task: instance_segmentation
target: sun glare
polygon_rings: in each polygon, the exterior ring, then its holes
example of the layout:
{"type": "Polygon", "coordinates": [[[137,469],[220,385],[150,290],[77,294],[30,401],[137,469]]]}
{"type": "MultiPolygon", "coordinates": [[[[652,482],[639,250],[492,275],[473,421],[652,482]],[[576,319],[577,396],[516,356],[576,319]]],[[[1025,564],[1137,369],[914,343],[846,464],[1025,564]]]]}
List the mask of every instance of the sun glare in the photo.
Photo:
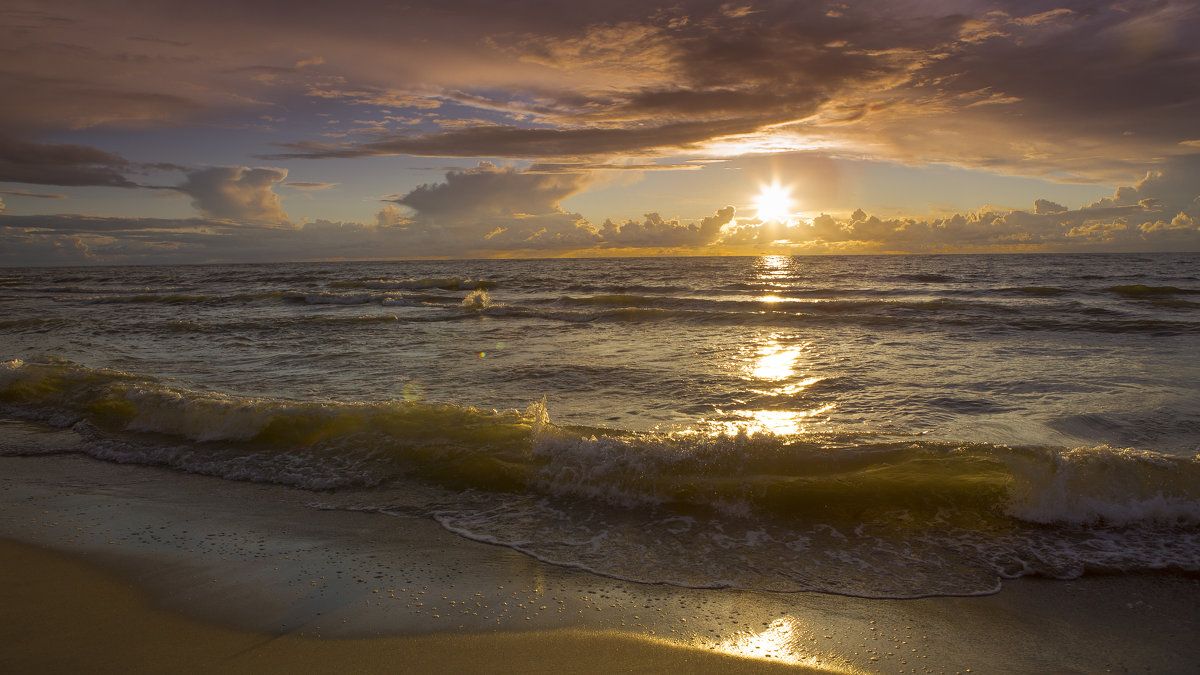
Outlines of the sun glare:
{"type": "Polygon", "coordinates": [[[773,221],[780,222],[787,222],[791,214],[792,202],[789,189],[781,186],[777,182],[770,185],[763,185],[756,200],[757,218],[763,222],[773,221]]]}

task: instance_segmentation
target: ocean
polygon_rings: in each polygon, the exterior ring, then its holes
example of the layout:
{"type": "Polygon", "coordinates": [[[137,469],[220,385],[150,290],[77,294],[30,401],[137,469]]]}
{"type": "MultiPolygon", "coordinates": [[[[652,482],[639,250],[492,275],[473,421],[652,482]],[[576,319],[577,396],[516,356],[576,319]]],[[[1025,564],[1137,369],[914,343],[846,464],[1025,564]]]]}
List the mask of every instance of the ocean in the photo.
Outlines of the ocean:
{"type": "Polygon", "coordinates": [[[688,587],[820,592],[872,598],[994,594],[1006,578],[1200,570],[1200,254],[750,257],[374,262],[0,269],[0,455],[52,457],[60,453],[304,490],[311,509],[425,517],[462,537],[510,548],[545,562],[623,580],[688,587]],[[30,426],[70,429],[80,440],[69,449],[30,442],[30,426]]]}

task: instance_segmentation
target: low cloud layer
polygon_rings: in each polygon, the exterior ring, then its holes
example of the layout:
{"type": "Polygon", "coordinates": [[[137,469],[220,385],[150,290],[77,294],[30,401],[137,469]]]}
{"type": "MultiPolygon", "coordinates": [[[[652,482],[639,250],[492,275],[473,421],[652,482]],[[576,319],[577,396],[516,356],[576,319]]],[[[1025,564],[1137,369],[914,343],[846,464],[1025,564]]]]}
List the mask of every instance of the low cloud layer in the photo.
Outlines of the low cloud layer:
{"type": "Polygon", "coordinates": [[[1077,251],[1200,251],[1200,186],[1189,180],[1200,156],[1176,159],[1108,197],[1074,209],[1040,199],[1028,210],[975,212],[934,219],[880,218],[859,210],[843,216],[825,215],[781,224],[739,217],[732,206],[715,207],[710,214],[690,221],[649,212],[642,219],[594,224],[560,204],[590,183],[590,174],[537,173],[483,163],[473,169],[448,171],[443,182],[420,186],[382,206],[371,223],[319,221],[290,223],[271,188],[287,178],[283,170],[228,167],[193,172],[183,187],[203,217],[188,219],[108,218],[73,215],[34,216],[0,215],[0,265],[156,262],[269,261],[332,258],[349,259],[627,254],[815,254],[819,253],[1077,251]]]}

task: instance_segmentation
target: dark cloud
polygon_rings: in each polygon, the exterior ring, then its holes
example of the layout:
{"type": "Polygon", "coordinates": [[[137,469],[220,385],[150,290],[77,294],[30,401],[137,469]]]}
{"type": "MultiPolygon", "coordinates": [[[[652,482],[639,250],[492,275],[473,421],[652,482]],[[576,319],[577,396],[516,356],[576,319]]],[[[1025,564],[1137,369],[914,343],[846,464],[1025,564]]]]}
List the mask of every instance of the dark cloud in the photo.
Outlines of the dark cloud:
{"type": "Polygon", "coordinates": [[[683,222],[677,218],[665,219],[656,213],[647,214],[643,221],[606,222],[598,229],[578,214],[565,211],[560,202],[585,188],[593,178],[589,173],[546,173],[497,167],[486,162],[471,170],[447,172],[444,183],[421,186],[394,201],[414,210],[412,218],[401,218],[397,212],[380,212],[379,221],[402,225],[412,236],[420,236],[423,244],[439,251],[446,247],[486,252],[502,250],[547,251],[561,252],[595,247],[614,248],[700,248],[719,241],[723,228],[733,223],[735,209],[727,207],[694,223],[683,222]]]}
{"type": "Polygon", "coordinates": [[[975,11],[963,5],[938,13],[935,6],[868,2],[842,7],[816,3],[751,3],[743,14],[712,3],[683,3],[670,12],[638,10],[598,23],[558,23],[558,32],[493,33],[487,44],[518,62],[535,64],[561,76],[553,85],[540,81],[516,82],[484,98],[462,91],[443,93],[463,105],[503,111],[525,123],[493,123],[334,145],[297,141],[283,157],[350,157],[392,154],[556,159],[621,155],[648,156],[707,151],[715,139],[736,137],[715,150],[722,152],[813,147],[908,162],[947,162],[997,171],[1108,180],[1144,169],[1158,158],[1175,154],[1195,135],[1194,119],[1200,116],[1200,79],[1197,75],[1200,12],[1190,3],[1145,1],[1114,8],[1081,3],[1044,11],[1013,2],[975,11]]]}
{"type": "MultiPolygon", "coordinates": [[[[861,101],[886,106],[837,132],[846,143],[872,143],[878,155],[915,163],[939,161],[1009,173],[1109,181],[1126,179],[1165,157],[1182,153],[1181,143],[1195,134],[1194,119],[1200,118],[1200,79],[1197,68],[1200,40],[1200,9],[1194,3],[1156,0],[1104,6],[1077,1],[1043,13],[1016,3],[984,13],[965,14],[955,27],[956,38],[925,50],[921,61],[905,82],[871,97],[862,91],[861,101]],[[1150,35],[1149,51],[1130,50],[1130,35],[1150,35]]],[[[908,22],[915,34],[930,34],[908,22]]]]}
{"type": "Polygon", "coordinates": [[[45,199],[65,199],[68,197],[64,194],[52,193],[35,193],[22,189],[18,189],[16,190],[0,190],[0,195],[7,195],[45,199]]]}
{"type": "Polygon", "coordinates": [[[579,214],[565,212],[560,202],[584,189],[591,179],[586,173],[532,173],[482,162],[477,167],[467,170],[453,170],[446,173],[445,182],[422,185],[391,201],[413,210],[412,217],[403,219],[394,211],[379,214],[379,222],[402,224],[412,242],[440,255],[466,250],[497,250],[508,248],[584,247],[596,242],[595,232],[579,214]]]}
{"type": "Polygon", "coordinates": [[[339,183],[333,182],[316,182],[294,181],[288,181],[280,184],[281,187],[285,187],[295,189],[307,191],[315,191],[328,189],[339,185],[339,183]]]}
{"type": "Polygon", "coordinates": [[[134,168],[128,161],[117,155],[86,146],[65,144],[61,145],[36,143],[0,134],[0,182],[66,186],[89,186],[138,187],[135,183],[125,178],[123,172],[134,168]]]}
{"type": "Polygon", "coordinates": [[[1171,159],[1161,167],[1150,171],[1135,186],[1122,186],[1112,197],[1103,199],[1088,205],[1085,209],[1099,209],[1140,205],[1159,209],[1171,214],[1182,212],[1194,212],[1197,207],[1196,199],[1200,197],[1200,153],[1171,159]]]}
{"type": "Polygon", "coordinates": [[[991,3],[765,2],[729,3],[687,0],[665,8],[634,2],[589,3],[446,1],[397,4],[374,0],[321,4],[165,1],[134,9],[130,2],[58,2],[52,14],[31,0],[15,0],[0,23],[0,91],[20,91],[0,108],[0,122],[15,130],[226,122],[234,112],[259,116],[307,97],[344,105],[374,105],[420,112],[426,124],[458,125],[399,134],[379,125],[369,139],[330,146],[311,133],[294,138],[283,157],[354,157],[393,154],[431,156],[563,159],[814,148],[915,163],[943,162],[1007,172],[1104,181],[1144,171],[1156,160],[1185,152],[1200,114],[1200,9],[1191,0],[1137,0],[1107,5],[1071,0],[1050,7],[1018,0],[991,3]]]}
{"type": "Polygon", "coordinates": [[[153,233],[157,234],[201,231],[225,233],[241,229],[252,230],[256,228],[236,225],[226,221],[200,218],[179,219],[110,217],[69,214],[29,215],[23,216],[7,215],[0,219],[0,228],[13,228],[46,234],[63,235],[98,235],[132,237],[153,233]]]}
{"type": "Polygon", "coordinates": [[[1068,211],[1067,207],[1049,200],[1043,199],[1039,199],[1035,201],[1034,214],[1049,214],[1060,213],[1068,211]]]}
{"type": "Polygon", "coordinates": [[[302,143],[280,144],[297,152],[266,155],[265,159],[339,158],[405,154],[414,156],[453,157],[566,158],[619,154],[624,156],[680,151],[717,136],[754,131],[758,123],[737,119],[712,122],[683,122],[628,128],[597,128],[565,129],[523,128],[512,126],[479,126],[414,136],[401,135],[362,144],[355,143],[337,144],[302,143]]]}
{"type": "Polygon", "coordinates": [[[487,162],[481,162],[475,169],[455,170],[446,174],[444,183],[422,185],[393,201],[414,209],[419,217],[437,221],[455,222],[480,217],[526,215],[542,215],[561,212],[559,202],[581,190],[586,182],[581,174],[549,174],[522,172],[511,167],[501,168],[487,162]]]}
{"type": "MultiPolygon", "coordinates": [[[[0,72],[0,92],[20,91],[21,95],[8,98],[0,110],[0,123],[11,130],[33,132],[75,130],[98,126],[137,127],[165,125],[173,126],[204,121],[206,113],[212,112],[207,105],[184,94],[130,89],[123,85],[73,77],[65,78],[57,74],[40,74],[0,72]]],[[[59,59],[71,64],[69,68],[91,69],[89,56],[59,59]]],[[[159,77],[168,78],[169,66],[144,66],[139,69],[163,71],[159,77]]],[[[119,58],[111,58],[111,69],[117,70],[122,68],[119,58]]],[[[180,83],[164,84],[166,88],[180,87],[180,83]]]]}

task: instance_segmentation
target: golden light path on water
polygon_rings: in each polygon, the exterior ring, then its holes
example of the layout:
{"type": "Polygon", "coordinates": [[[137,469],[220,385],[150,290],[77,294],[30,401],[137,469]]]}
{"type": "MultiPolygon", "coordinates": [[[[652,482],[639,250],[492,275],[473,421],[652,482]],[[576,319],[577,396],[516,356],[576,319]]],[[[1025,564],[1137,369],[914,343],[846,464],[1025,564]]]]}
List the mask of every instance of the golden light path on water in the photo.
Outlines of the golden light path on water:
{"type": "Polygon", "coordinates": [[[805,350],[812,346],[809,342],[800,345],[788,347],[782,345],[774,341],[761,344],[757,350],[758,357],[753,365],[752,376],[757,379],[777,381],[791,377],[795,372],[797,362],[805,350]]]}
{"type": "MultiPolygon", "coordinates": [[[[777,386],[752,390],[756,393],[769,396],[794,396],[825,378],[819,377],[810,377],[798,382],[786,382],[795,376],[801,368],[802,357],[813,347],[809,341],[797,345],[785,346],[773,339],[758,346],[756,359],[750,367],[750,378],[777,386]]],[[[807,431],[816,417],[833,409],[835,404],[827,404],[810,410],[762,410],[738,411],[738,415],[746,419],[748,430],[765,430],[777,434],[798,434],[807,431]]]]}
{"type": "MultiPolygon", "coordinates": [[[[749,391],[760,396],[775,398],[795,398],[813,385],[823,381],[825,376],[807,375],[812,365],[814,344],[810,341],[797,341],[797,336],[784,333],[771,333],[742,345],[739,350],[745,360],[731,365],[742,372],[742,378],[754,385],[749,391]]],[[[766,432],[779,435],[805,434],[829,419],[821,416],[837,407],[834,402],[812,408],[798,409],[784,407],[719,411],[727,418],[720,420],[700,420],[704,431],[698,432],[718,435],[766,432]]],[[[758,280],[769,286],[789,284],[793,259],[787,256],[764,256],[758,259],[758,280]]],[[[768,294],[756,298],[761,302],[788,302],[793,300],[768,294]]]]}
{"type": "Polygon", "coordinates": [[[734,427],[743,427],[748,431],[763,430],[779,435],[794,435],[809,432],[815,426],[824,420],[815,418],[833,409],[833,403],[811,410],[801,411],[773,411],[769,410],[749,411],[740,414],[748,421],[742,424],[734,423],[734,427]]]}
{"type": "MultiPolygon", "coordinates": [[[[768,337],[754,347],[755,356],[748,368],[748,379],[767,386],[751,390],[756,394],[775,397],[794,397],[825,378],[812,376],[794,382],[795,377],[805,373],[806,357],[814,348],[810,341],[789,344],[786,336],[777,334],[768,337]]],[[[737,415],[746,421],[727,424],[726,431],[767,431],[775,434],[788,435],[805,433],[821,421],[819,416],[835,408],[833,403],[806,410],[773,409],[738,411],[737,415]]],[[[759,259],[759,280],[769,284],[785,282],[790,275],[791,258],[786,256],[765,256],[759,259]]],[[[768,302],[785,300],[772,295],[768,295],[759,299],[768,302]]]]}

